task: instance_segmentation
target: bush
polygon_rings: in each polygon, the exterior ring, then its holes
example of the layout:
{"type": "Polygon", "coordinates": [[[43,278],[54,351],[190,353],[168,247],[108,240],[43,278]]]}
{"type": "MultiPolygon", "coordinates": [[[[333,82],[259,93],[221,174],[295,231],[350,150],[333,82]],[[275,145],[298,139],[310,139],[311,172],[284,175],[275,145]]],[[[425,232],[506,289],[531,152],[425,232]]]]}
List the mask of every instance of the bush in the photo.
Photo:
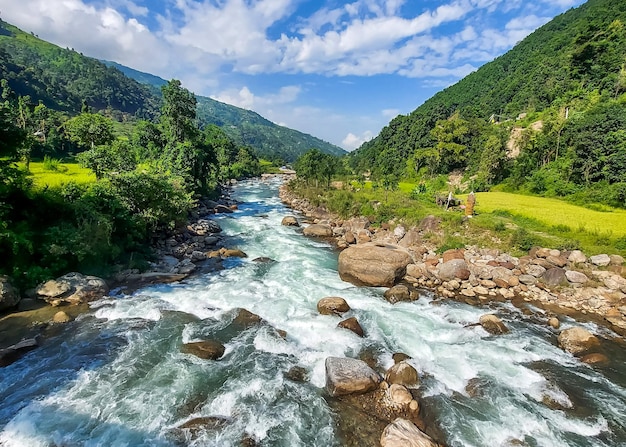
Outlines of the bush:
{"type": "Polygon", "coordinates": [[[511,238],[510,244],[515,247],[519,248],[520,250],[527,251],[531,249],[532,247],[540,245],[540,241],[538,237],[534,235],[529,232],[524,228],[518,228],[513,234],[511,238]]]}

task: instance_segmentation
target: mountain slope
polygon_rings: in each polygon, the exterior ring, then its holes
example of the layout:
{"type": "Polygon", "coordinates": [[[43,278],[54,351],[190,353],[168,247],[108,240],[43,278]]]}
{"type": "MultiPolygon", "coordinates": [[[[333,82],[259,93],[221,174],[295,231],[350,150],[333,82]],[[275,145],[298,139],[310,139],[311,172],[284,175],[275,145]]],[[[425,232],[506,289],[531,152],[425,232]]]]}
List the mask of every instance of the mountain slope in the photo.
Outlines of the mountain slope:
{"type": "MultiPolygon", "coordinates": [[[[121,121],[134,117],[152,119],[158,116],[162,100],[159,88],[167,82],[157,76],[140,72],[113,62],[103,62],[83,55],[71,49],[63,49],[22,31],[16,27],[0,20],[0,79],[4,79],[15,93],[22,96],[29,95],[32,103],[42,102],[49,108],[66,112],[71,115],[80,113],[85,104],[95,111],[107,110],[107,114],[121,121]]],[[[221,103],[212,99],[198,96],[198,118],[200,125],[215,124],[221,127],[237,144],[251,147],[259,156],[272,160],[281,160],[292,162],[309,149],[315,147],[324,152],[336,155],[346,154],[341,148],[304,133],[274,124],[254,112],[221,103]]]]}
{"type": "MultiPolygon", "coordinates": [[[[523,170],[514,162],[502,163],[500,177],[516,174],[520,181],[557,159],[560,154],[577,151],[575,129],[585,119],[584,114],[611,101],[617,101],[626,88],[626,2],[610,0],[590,0],[583,5],[560,15],[530,35],[504,55],[487,64],[452,86],[438,93],[408,115],[395,117],[376,138],[364,144],[353,155],[354,164],[365,169],[382,163],[380,154],[390,151],[403,161],[395,169],[405,169],[406,160],[411,160],[416,171],[429,164],[431,173],[444,173],[453,168],[466,168],[475,171],[480,169],[481,157],[487,165],[488,157],[483,150],[489,137],[493,136],[492,146],[499,149],[511,126],[520,126],[526,138],[539,134],[522,152],[520,160],[534,157],[523,170]],[[533,119],[543,132],[525,132],[533,119]],[[521,113],[528,114],[526,120],[515,121],[521,113]],[[531,155],[530,151],[540,149],[546,153],[531,155]],[[504,123],[496,129],[491,123],[504,123]]],[[[574,154],[571,159],[575,169],[580,154],[574,154]]],[[[582,182],[579,173],[573,177],[578,183],[582,182]]],[[[623,103],[616,107],[622,111],[623,103]]]]}

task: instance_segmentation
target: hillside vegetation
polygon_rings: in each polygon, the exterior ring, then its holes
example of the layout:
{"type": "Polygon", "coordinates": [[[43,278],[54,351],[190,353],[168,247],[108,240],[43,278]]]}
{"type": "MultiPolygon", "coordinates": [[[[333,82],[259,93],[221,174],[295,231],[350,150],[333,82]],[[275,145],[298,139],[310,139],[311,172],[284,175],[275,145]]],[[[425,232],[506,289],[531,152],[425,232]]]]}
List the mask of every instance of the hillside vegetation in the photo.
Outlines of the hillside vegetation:
{"type": "MultiPolygon", "coordinates": [[[[64,49],[46,42],[7,23],[0,21],[0,76],[17,95],[28,98],[33,107],[40,102],[49,109],[66,112],[70,116],[85,111],[97,112],[111,117],[120,122],[139,119],[153,119],[158,117],[163,100],[160,89],[167,81],[150,74],[140,72],[113,62],[103,62],[83,55],[71,49],[64,49]]],[[[341,156],[346,152],[338,147],[307,134],[272,123],[254,112],[234,107],[206,97],[197,96],[197,123],[201,129],[210,125],[218,125],[237,145],[250,147],[257,156],[278,162],[292,162],[309,149],[317,148],[323,152],[341,156]]]]}
{"type": "Polygon", "coordinates": [[[367,172],[379,184],[392,186],[402,179],[428,181],[438,175],[458,171],[463,174],[467,190],[485,191],[498,184],[503,190],[566,198],[580,204],[598,202],[624,208],[626,204],[626,3],[610,0],[589,0],[586,4],[562,14],[527,37],[506,54],[487,64],[454,85],[437,94],[411,113],[394,118],[376,138],[366,143],[350,156],[350,167],[356,175],[367,172]]]}

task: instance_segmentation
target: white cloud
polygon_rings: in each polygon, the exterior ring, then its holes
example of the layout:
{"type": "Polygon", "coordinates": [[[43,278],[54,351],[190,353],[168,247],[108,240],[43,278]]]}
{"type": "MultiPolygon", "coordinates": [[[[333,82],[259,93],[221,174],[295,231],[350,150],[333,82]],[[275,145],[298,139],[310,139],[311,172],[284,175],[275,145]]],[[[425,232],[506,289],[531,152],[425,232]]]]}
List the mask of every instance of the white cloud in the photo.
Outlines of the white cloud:
{"type": "Polygon", "coordinates": [[[383,116],[388,119],[391,119],[395,117],[400,114],[400,110],[396,109],[385,109],[381,111],[382,116],[383,116]]]}
{"type": "Polygon", "coordinates": [[[294,102],[298,97],[301,91],[301,87],[297,86],[285,86],[279,89],[278,93],[266,94],[261,96],[253,94],[248,87],[245,86],[239,89],[233,89],[227,90],[210,97],[213,99],[245,109],[258,111],[262,109],[267,109],[277,105],[289,104],[294,102]]]}
{"type": "Polygon", "coordinates": [[[373,132],[367,130],[358,136],[352,133],[348,133],[342,141],[342,145],[346,150],[351,151],[361,146],[365,142],[371,140],[374,136],[373,132]]]}

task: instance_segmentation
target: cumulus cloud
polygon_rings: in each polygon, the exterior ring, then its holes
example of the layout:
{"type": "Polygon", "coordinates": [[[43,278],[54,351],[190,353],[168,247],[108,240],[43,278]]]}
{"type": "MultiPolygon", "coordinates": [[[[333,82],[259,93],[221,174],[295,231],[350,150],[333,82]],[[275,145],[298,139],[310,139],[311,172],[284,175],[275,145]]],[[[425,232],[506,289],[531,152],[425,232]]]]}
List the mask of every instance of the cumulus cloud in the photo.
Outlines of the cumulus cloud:
{"type": "Polygon", "coordinates": [[[361,146],[365,142],[371,140],[374,136],[373,132],[367,130],[360,135],[356,135],[352,133],[348,133],[342,141],[342,147],[347,150],[351,151],[361,146]]]}
{"type": "Polygon", "coordinates": [[[230,89],[211,96],[211,98],[225,103],[231,104],[244,109],[253,110],[268,109],[276,105],[280,105],[292,103],[297,99],[301,90],[300,86],[293,85],[281,87],[278,92],[262,95],[256,95],[251,92],[249,88],[245,86],[240,89],[230,89]]]}

